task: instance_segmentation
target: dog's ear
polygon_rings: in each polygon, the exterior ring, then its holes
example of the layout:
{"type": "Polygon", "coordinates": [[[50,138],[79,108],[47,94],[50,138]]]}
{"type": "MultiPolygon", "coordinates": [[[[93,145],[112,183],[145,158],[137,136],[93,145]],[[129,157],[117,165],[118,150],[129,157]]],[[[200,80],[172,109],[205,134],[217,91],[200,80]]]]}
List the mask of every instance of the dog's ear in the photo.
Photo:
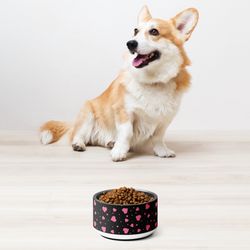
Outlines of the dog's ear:
{"type": "Polygon", "coordinates": [[[197,23],[199,18],[199,14],[197,10],[194,8],[189,8],[176,15],[172,20],[173,20],[173,23],[178,32],[180,38],[183,42],[187,41],[190,37],[197,23]]]}
{"type": "Polygon", "coordinates": [[[151,18],[152,20],[152,17],[148,8],[145,4],[140,11],[138,17],[138,23],[146,22],[150,20],[151,18]]]}

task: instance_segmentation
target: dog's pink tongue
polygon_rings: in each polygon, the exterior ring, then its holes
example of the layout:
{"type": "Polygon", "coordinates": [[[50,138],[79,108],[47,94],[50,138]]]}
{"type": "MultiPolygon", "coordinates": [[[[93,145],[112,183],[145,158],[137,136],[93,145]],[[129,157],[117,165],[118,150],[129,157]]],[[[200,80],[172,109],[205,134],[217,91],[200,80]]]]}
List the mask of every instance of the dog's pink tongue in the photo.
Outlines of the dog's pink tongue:
{"type": "Polygon", "coordinates": [[[147,55],[138,55],[133,61],[133,63],[132,63],[134,67],[138,67],[143,64],[146,59],[147,59],[147,55]]]}
{"type": "Polygon", "coordinates": [[[133,63],[132,63],[134,67],[139,67],[143,62],[144,61],[142,57],[138,58],[137,56],[133,61],[133,63]]]}

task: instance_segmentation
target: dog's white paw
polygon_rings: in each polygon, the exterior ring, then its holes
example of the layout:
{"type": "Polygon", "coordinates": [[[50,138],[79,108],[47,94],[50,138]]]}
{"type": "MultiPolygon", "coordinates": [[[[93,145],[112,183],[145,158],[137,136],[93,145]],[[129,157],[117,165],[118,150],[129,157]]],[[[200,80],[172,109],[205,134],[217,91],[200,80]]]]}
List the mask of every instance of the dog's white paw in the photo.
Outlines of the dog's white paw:
{"type": "Polygon", "coordinates": [[[176,155],[174,151],[170,149],[165,146],[161,145],[160,147],[159,145],[154,147],[154,151],[155,155],[163,158],[172,158],[176,157],[176,155]]]}
{"type": "Polygon", "coordinates": [[[86,150],[86,146],[82,137],[78,136],[75,136],[73,140],[72,147],[74,151],[82,152],[86,150]]]}
{"type": "Polygon", "coordinates": [[[127,156],[127,151],[125,150],[121,147],[116,147],[115,145],[111,151],[111,156],[112,160],[116,162],[118,161],[122,161],[126,160],[127,156]]]}

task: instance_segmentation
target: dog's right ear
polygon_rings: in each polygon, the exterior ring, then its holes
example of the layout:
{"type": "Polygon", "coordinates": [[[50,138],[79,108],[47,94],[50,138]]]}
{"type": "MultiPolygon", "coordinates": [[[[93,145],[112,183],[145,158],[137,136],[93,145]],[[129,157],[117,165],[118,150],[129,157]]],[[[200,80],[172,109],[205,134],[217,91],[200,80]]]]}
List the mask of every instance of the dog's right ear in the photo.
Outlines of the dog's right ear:
{"type": "Polygon", "coordinates": [[[152,20],[152,17],[148,8],[145,4],[142,9],[140,11],[138,17],[138,23],[141,23],[149,21],[151,18],[152,20]]]}

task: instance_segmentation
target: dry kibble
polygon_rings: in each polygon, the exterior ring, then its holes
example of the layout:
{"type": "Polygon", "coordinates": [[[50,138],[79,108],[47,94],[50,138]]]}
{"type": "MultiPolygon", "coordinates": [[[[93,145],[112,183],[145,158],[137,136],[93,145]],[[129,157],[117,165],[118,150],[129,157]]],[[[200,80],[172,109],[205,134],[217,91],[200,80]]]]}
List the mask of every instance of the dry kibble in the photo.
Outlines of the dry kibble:
{"type": "Polygon", "coordinates": [[[101,195],[100,194],[99,200],[106,203],[113,204],[121,205],[134,204],[140,204],[148,202],[152,200],[152,197],[149,195],[143,192],[139,191],[137,191],[133,188],[121,187],[122,188],[112,190],[108,192],[101,195]]]}

